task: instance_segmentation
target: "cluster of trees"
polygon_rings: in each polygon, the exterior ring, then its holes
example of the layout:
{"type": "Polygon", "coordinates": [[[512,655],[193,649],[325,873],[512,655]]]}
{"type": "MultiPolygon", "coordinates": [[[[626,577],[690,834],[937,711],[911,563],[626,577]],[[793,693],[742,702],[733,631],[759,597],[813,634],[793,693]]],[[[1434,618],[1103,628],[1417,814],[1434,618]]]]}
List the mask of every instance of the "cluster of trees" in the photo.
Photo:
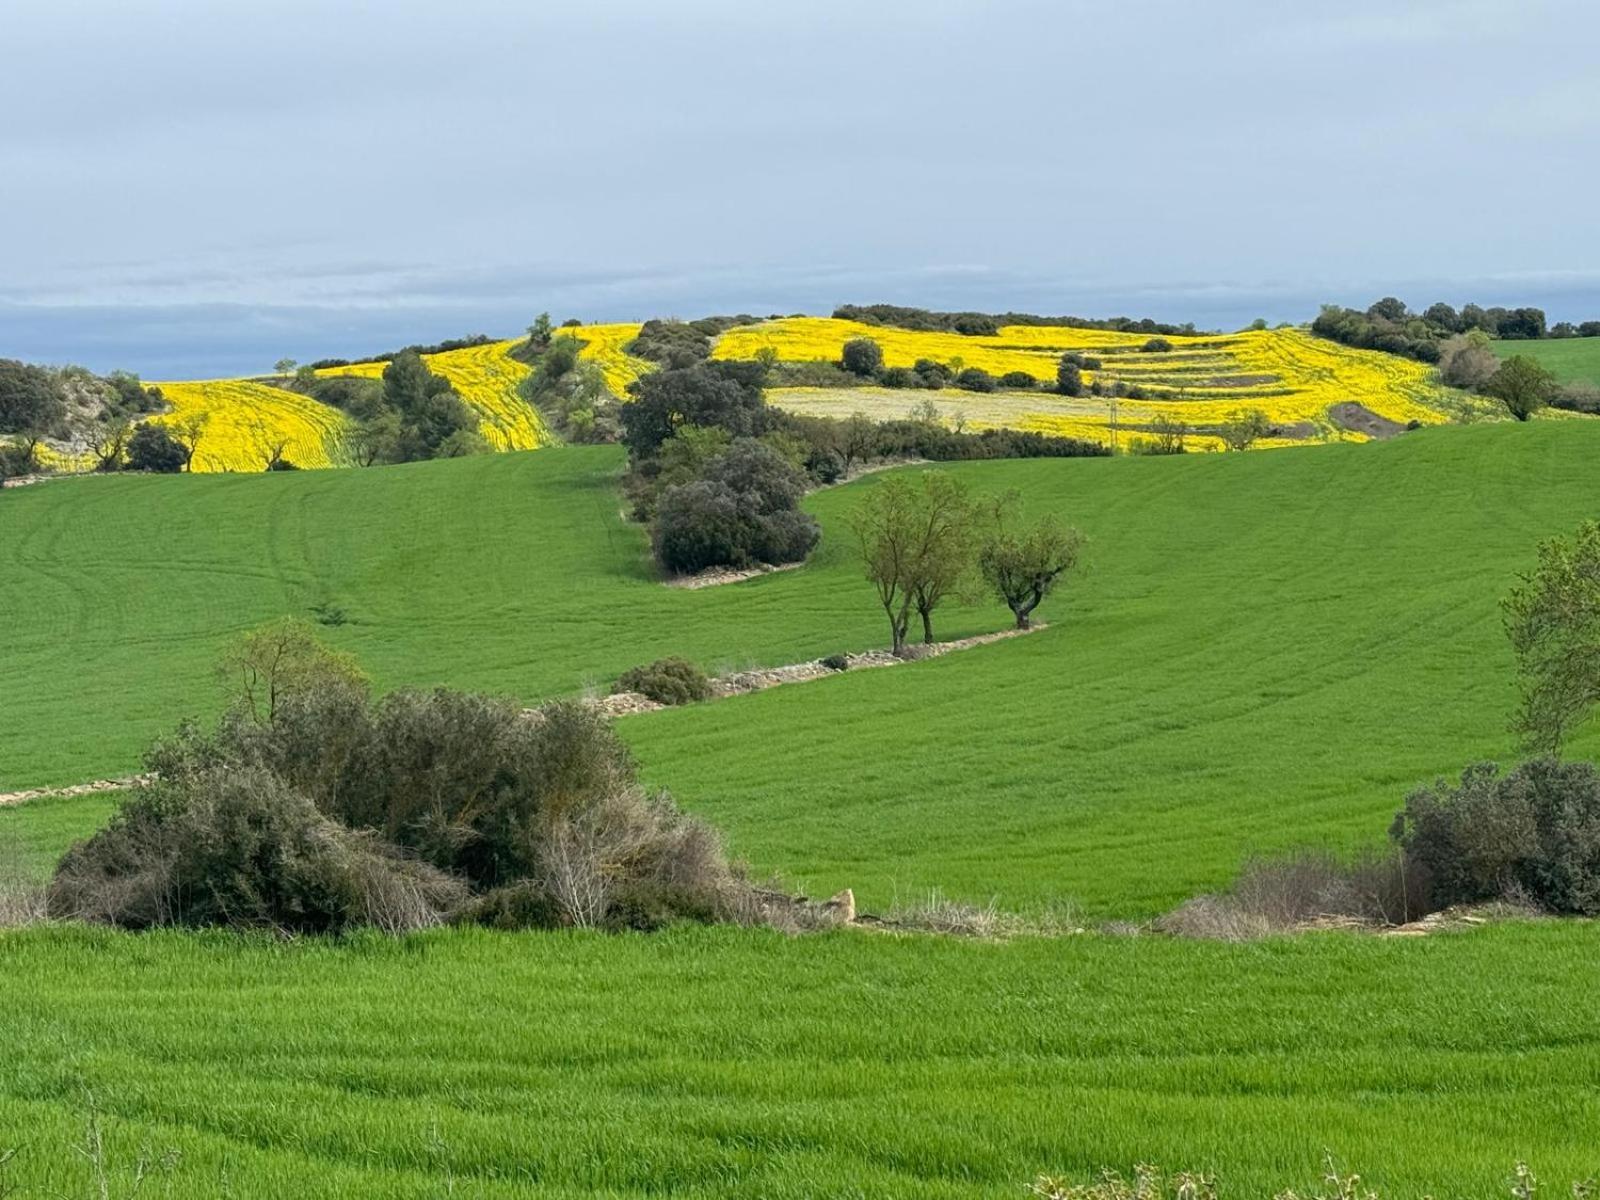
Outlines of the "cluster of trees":
{"type": "Polygon", "coordinates": [[[655,319],[644,322],[638,335],[624,347],[626,352],[666,367],[679,368],[691,366],[709,358],[713,339],[732,327],[756,323],[760,319],[745,313],[734,316],[712,316],[687,322],[670,319],[655,319]]]}
{"type": "Polygon", "coordinates": [[[581,360],[582,339],[570,333],[548,333],[539,341],[534,340],[539,329],[535,326],[530,332],[528,347],[533,370],[520,387],[522,396],[539,410],[557,434],[570,443],[608,443],[618,440],[621,430],[618,402],[611,396],[599,367],[581,360]]]}
{"type": "Polygon", "coordinates": [[[321,645],[305,623],[284,620],[247,635],[222,664],[236,700],[214,731],[186,726],[147,756],[153,781],[136,788],[107,827],[69,852],[57,869],[48,897],[53,915],[132,927],[229,925],[312,933],[369,925],[396,931],[448,922],[510,927],[653,928],[671,921],[734,918],[750,888],[730,866],[715,831],[639,785],[629,752],[597,710],[572,702],[550,706],[531,719],[513,702],[445,690],[392,693],[375,702],[355,662],[321,645]]]}
{"type": "Polygon", "coordinates": [[[431,371],[417,350],[407,348],[392,357],[379,379],[345,376],[320,377],[308,368],[299,368],[286,385],[349,414],[353,423],[344,438],[342,449],[348,461],[363,466],[462,456],[485,452],[488,448],[478,430],[478,417],[460,397],[448,379],[431,371]]]}
{"type": "Polygon", "coordinates": [[[1335,305],[1325,305],[1312,325],[1312,332],[1353,347],[1382,350],[1431,363],[1439,362],[1446,342],[1455,336],[1477,332],[1490,339],[1527,340],[1551,337],[1600,336],[1600,321],[1562,322],[1547,327],[1545,311],[1534,307],[1484,307],[1469,303],[1459,310],[1444,302],[1436,302],[1420,313],[1413,313],[1402,300],[1385,296],[1363,311],[1335,305]]]}
{"type": "Polygon", "coordinates": [[[803,466],[804,447],[779,432],[762,396],[764,373],[756,363],[706,362],[686,367],[668,367],[643,377],[633,385],[634,399],[620,409],[623,439],[629,450],[630,470],[626,483],[637,518],[650,522],[652,547],[657,562],[666,572],[691,573],[714,567],[744,568],[758,563],[779,564],[803,560],[821,535],[815,520],[798,508],[808,482],[803,466]]]}
{"type": "Polygon", "coordinates": [[[1480,330],[1455,335],[1443,343],[1438,365],[1440,378],[1446,384],[1492,397],[1502,403],[1516,420],[1526,420],[1548,404],[1580,411],[1600,412],[1600,389],[1581,383],[1563,385],[1551,372],[1535,360],[1524,355],[1514,355],[1502,360],[1492,350],[1488,336],[1480,330]]]}
{"type": "Polygon", "coordinates": [[[951,332],[971,336],[991,336],[1007,325],[1058,326],[1156,334],[1193,334],[1197,332],[1192,322],[1179,325],[1157,322],[1148,318],[1136,319],[1125,317],[1098,319],[1067,316],[1056,317],[1014,312],[991,314],[975,312],[938,312],[920,308],[883,304],[867,305],[840,305],[832,314],[834,318],[921,331],[951,332]]]}
{"type": "Polygon", "coordinates": [[[975,500],[960,480],[944,472],[928,471],[915,476],[892,475],[869,489],[850,517],[867,576],[889,621],[893,652],[905,653],[912,614],[920,618],[925,644],[934,642],[933,613],[947,598],[971,598],[983,587],[1009,605],[1018,629],[1029,629],[1034,610],[1078,560],[1083,540],[1081,534],[1050,515],[1031,525],[1020,520],[1020,498],[1014,493],[995,499],[975,500]]]}
{"type": "Polygon", "coordinates": [[[494,340],[487,334],[477,333],[458,338],[447,339],[433,344],[414,344],[397,350],[355,359],[331,358],[320,359],[303,366],[292,359],[280,359],[274,367],[280,376],[293,374],[298,370],[304,371],[366,363],[385,362],[390,361],[404,353],[427,355],[488,344],[494,340]]]}
{"type": "Polygon", "coordinates": [[[869,381],[888,388],[918,388],[937,390],[947,387],[986,394],[1001,389],[1031,389],[1038,387],[1038,380],[1027,372],[1013,371],[998,377],[981,368],[965,366],[959,356],[947,364],[928,358],[919,358],[911,367],[899,366],[886,367],[880,345],[872,338],[855,338],[843,344],[839,366],[857,381],[869,381]]]}
{"type": "Polygon", "coordinates": [[[47,440],[59,443],[70,455],[93,453],[98,470],[111,471],[127,468],[143,470],[183,469],[190,461],[201,430],[198,421],[173,426],[170,437],[161,425],[134,425],[142,417],[161,410],[165,402],[159,389],[143,385],[136,375],[118,371],[102,377],[76,366],[54,369],[0,359],[0,435],[8,439],[0,447],[0,476],[28,474],[40,470],[39,449],[47,440]],[[177,467],[162,465],[169,456],[164,441],[176,445],[177,467]]]}

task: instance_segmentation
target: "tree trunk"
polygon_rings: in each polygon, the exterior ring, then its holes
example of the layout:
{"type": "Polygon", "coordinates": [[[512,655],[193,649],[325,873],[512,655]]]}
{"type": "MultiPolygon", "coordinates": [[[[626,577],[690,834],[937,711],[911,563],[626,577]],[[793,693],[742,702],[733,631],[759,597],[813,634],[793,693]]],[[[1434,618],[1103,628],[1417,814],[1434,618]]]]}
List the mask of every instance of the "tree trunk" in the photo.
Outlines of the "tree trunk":
{"type": "Polygon", "coordinates": [[[920,610],[924,635],[924,642],[931,645],[934,641],[933,627],[931,621],[931,610],[920,610]]]}
{"type": "Polygon", "coordinates": [[[1031,628],[1030,619],[1030,615],[1031,609],[1019,609],[1013,609],[1015,615],[1016,623],[1015,627],[1020,630],[1025,630],[1031,628]]]}

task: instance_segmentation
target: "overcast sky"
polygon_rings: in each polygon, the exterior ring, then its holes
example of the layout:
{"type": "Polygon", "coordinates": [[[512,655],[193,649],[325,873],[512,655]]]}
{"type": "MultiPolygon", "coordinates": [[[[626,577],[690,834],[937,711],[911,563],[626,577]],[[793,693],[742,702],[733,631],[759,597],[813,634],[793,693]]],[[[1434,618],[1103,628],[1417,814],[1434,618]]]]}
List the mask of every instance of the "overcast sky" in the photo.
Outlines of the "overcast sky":
{"type": "Polygon", "coordinates": [[[475,331],[512,335],[541,310],[593,320],[730,312],[827,311],[841,301],[1136,316],[1234,328],[1254,317],[1308,319],[1320,299],[1540,303],[1556,317],[1600,317],[1600,5],[1588,0],[1339,0],[1335,3],[867,0],[504,0],[0,0],[0,356],[134,369],[151,378],[261,371],[277,358],[363,353],[475,331]]]}

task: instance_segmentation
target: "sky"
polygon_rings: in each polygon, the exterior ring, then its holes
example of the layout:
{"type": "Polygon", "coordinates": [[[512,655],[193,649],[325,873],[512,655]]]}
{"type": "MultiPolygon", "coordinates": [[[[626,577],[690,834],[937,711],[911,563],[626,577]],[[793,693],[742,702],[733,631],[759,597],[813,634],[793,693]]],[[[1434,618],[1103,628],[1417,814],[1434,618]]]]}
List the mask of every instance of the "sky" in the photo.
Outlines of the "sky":
{"type": "Polygon", "coordinates": [[[1335,2],[980,0],[503,0],[0,0],[0,357],[135,370],[151,380],[262,372],[280,357],[356,356],[473,332],[516,335],[541,311],[591,321],[734,312],[827,312],[842,302],[1157,318],[1215,328],[1310,318],[1324,300],[1362,305],[1391,292],[1413,303],[1541,304],[1554,319],[1600,318],[1600,5],[1588,0],[1341,0],[1335,2]]]}

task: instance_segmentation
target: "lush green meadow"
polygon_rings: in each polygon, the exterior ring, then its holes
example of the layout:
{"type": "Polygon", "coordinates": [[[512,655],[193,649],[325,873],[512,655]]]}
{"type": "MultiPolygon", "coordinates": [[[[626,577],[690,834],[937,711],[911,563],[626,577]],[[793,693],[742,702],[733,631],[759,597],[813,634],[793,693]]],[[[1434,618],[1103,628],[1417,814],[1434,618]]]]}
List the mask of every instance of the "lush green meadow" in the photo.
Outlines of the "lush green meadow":
{"type": "MultiPolygon", "coordinates": [[[[1557,1182],[1600,1170],[1590,1132],[1600,1120],[1600,1012],[1594,924],[1546,921],[1416,939],[1324,934],[1240,946],[1091,934],[1001,944],[849,931],[789,940],[765,931],[685,928],[650,937],[446,932],[283,943],[226,933],[134,935],[62,927],[0,933],[0,1153],[19,1147],[1,1180],[44,1195],[98,1195],[84,1135],[100,1128],[112,1196],[126,1192],[139,1156],[182,1155],[154,1195],[510,1195],[1015,1196],[1036,1171],[1079,1174],[1139,1160],[1219,1172],[1239,1197],[1313,1185],[1325,1147],[1389,1195],[1499,1196],[1518,1156],[1557,1182]]],[[[1159,459],[1006,462],[952,466],[977,489],[1019,488],[1090,535],[1085,571],[1043,609],[1047,631],[946,657],[619,721],[649,777],[719,824],[754,865],[820,891],[850,884],[869,908],[932,889],[1018,907],[1076,899],[1090,915],[1143,916],[1226,880],[1251,849],[1376,839],[1411,784],[1509,748],[1510,663],[1495,604],[1540,539],[1596,513],[1600,425],[1574,421],[1427,431],[1377,445],[1159,459]]],[[[641,533],[619,519],[615,451],[567,449],[363,472],[60,482],[0,496],[0,598],[7,616],[0,780],[15,787],[127,769],[151,734],[221,703],[209,666],[228,637],[269,617],[337,604],[350,619],[325,631],[388,685],[448,683],[539,697],[576,690],[660,653],[685,653],[716,669],[883,643],[881,617],[855,567],[842,519],[868,480],[811,497],[828,534],[813,563],[749,583],[691,592],[664,588],[649,575],[641,533]]],[[[64,846],[104,822],[112,801],[94,796],[0,809],[0,845],[42,875],[64,846]]],[[[1004,613],[989,604],[945,616],[945,636],[1001,627],[1004,613]]]]}
{"type": "Polygon", "coordinates": [[[1600,337],[1582,338],[1497,341],[1492,344],[1495,353],[1502,358],[1521,355],[1535,359],[1564,382],[1586,382],[1600,385],[1600,337]]]}
{"type": "MultiPolygon", "coordinates": [[[[1299,843],[1377,840],[1409,787],[1478,759],[1511,753],[1504,722],[1514,695],[1496,604],[1542,538],[1600,510],[1593,472],[1600,425],[1540,423],[1419,433],[1382,445],[1328,447],[1260,455],[969,464],[954,468],[978,488],[1014,487],[1079,524],[1092,539],[1085,572],[1043,610],[1052,627],[1036,635],[888,671],[870,671],[620,722],[650,778],[726,829],[736,852],[822,894],[849,885],[874,906],[934,889],[1019,907],[1068,897],[1096,915],[1143,916],[1229,879],[1245,853],[1299,843]]],[[[3,584],[26,609],[8,664],[7,694],[28,694],[3,731],[9,783],[75,778],[130,765],[149,735],[218,702],[208,663],[236,629],[326,599],[348,606],[353,622],[328,631],[387,684],[443,682],[547,696],[669,651],[710,663],[775,662],[884,640],[869,590],[853,566],[841,516],[867,481],[812,498],[829,534],[812,565],[749,583],[694,592],[666,589],[648,578],[639,532],[618,521],[610,453],[569,450],[378,471],[242,479],[94,480],[26,489],[30,521],[7,551],[31,585],[3,584]],[[176,566],[158,565],[168,547],[183,548],[176,566]]],[[[104,817],[104,801],[52,802],[51,832],[30,835],[43,856],[104,817]]],[[[999,627],[1003,614],[991,606],[949,614],[945,633],[999,627]]]]}
{"type": "Polygon", "coordinates": [[[1313,1185],[1326,1148],[1390,1196],[1499,1196],[1513,1159],[1527,1155],[1555,1185],[1600,1169],[1600,991],[1594,988],[1595,930],[1586,924],[1543,923],[1419,940],[1323,935],[1243,946],[1094,936],[997,944],[848,932],[795,939],[755,931],[687,929],[651,936],[461,933],[280,944],[231,934],[136,936],[74,929],[0,933],[0,1149],[19,1147],[8,1178],[28,1195],[94,1196],[91,1167],[78,1154],[93,1105],[118,1196],[139,1153],[181,1152],[176,1172],[149,1191],[176,1196],[520,1196],[1015,1197],[1038,1170],[1080,1174],[1140,1160],[1218,1171],[1233,1197],[1313,1185]]]}

